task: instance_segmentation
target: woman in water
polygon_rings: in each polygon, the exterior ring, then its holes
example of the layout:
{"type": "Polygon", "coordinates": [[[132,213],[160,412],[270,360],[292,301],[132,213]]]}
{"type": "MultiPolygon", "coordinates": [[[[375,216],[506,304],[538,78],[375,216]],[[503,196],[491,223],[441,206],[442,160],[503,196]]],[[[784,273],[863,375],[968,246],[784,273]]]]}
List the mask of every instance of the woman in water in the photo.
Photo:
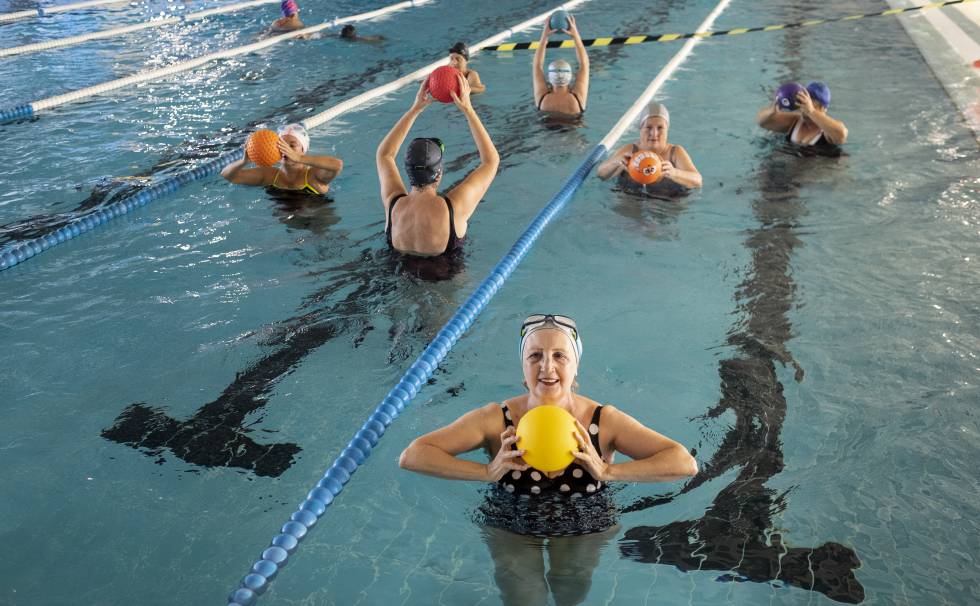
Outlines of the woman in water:
{"type": "Polygon", "coordinates": [[[771,105],[760,110],[757,115],[757,125],[771,131],[787,134],[787,140],[793,144],[806,147],[824,147],[841,145],[846,142],[848,131],[844,123],[827,114],[831,98],[829,87],[821,82],[811,82],[796,95],[797,111],[781,111],[775,102],[771,105]]]}
{"type": "Polygon", "coordinates": [[[582,344],[575,321],[562,315],[533,315],[524,320],[520,332],[520,358],[527,392],[468,412],[449,425],[415,439],[400,456],[400,467],[440,478],[492,483],[492,493],[478,515],[496,565],[495,576],[505,604],[545,604],[550,588],[558,604],[579,604],[587,596],[599,549],[616,529],[615,509],[606,491],[608,482],[667,482],[695,475],[698,464],[682,445],[660,434],[611,405],[603,405],[576,392],[582,344]],[[574,462],[561,471],[547,473],[532,468],[521,458],[525,451],[517,450],[515,428],[527,412],[544,404],[559,406],[573,416],[576,424],[574,462]],[[481,448],[488,454],[488,464],[464,459],[458,455],[481,448]],[[620,451],[632,460],[614,464],[614,452],[620,451]],[[544,550],[549,552],[550,571],[544,572],[544,550]]]}
{"type": "Polygon", "coordinates": [[[282,0],[280,5],[282,17],[273,22],[271,29],[272,32],[280,33],[292,31],[304,28],[305,26],[298,16],[299,8],[295,0],[282,0]]]}
{"type": "Polygon", "coordinates": [[[329,183],[342,171],[343,163],[339,158],[328,156],[317,156],[307,155],[311,139],[301,124],[290,124],[278,130],[280,140],[277,145],[283,157],[282,166],[244,168],[249,161],[247,150],[241,160],[232,163],[222,171],[221,176],[232,183],[246,185],[271,187],[276,189],[298,191],[318,196],[326,194],[329,189],[329,183]]]}
{"type": "Polygon", "coordinates": [[[471,88],[471,94],[477,94],[485,91],[486,87],[481,81],[477,71],[468,68],[469,53],[467,45],[463,42],[456,42],[449,50],[449,65],[457,69],[465,77],[471,88]]]}
{"type": "Polygon", "coordinates": [[[589,58],[572,15],[568,15],[568,28],[564,30],[552,30],[546,21],[533,59],[532,70],[534,100],[538,110],[549,113],[576,117],[581,116],[586,109],[589,85],[589,58]],[[562,31],[570,35],[574,41],[579,68],[573,83],[571,64],[564,60],[556,60],[549,64],[546,78],[544,70],[545,51],[549,35],[562,31]]]}
{"type": "Polygon", "coordinates": [[[597,174],[603,181],[618,176],[624,190],[629,191],[639,189],[648,194],[675,195],[693,188],[700,188],[702,184],[702,177],[687,152],[682,146],[668,143],[670,116],[666,107],[660,103],[652,102],[640,120],[640,135],[638,143],[627,144],[621,147],[597,168],[597,174]],[[652,151],[660,158],[662,175],[659,181],[650,185],[641,185],[632,181],[629,177],[627,166],[633,155],[641,151],[652,151]]]}
{"type": "Polygon", "coordinates": [[[410,142],[403,160],[411,189],[405,187],[395,160],[396,155],[415,120],[433,100],[424,80],[411,107],[394,126],[378,147],[376,157],[381,197],[386,218],[385,232],[389,246],[400,253],[421,257],[430,257],[453,253],[461,248],[470,218],[495,177],[499,161],[498,153],[470,102],[470,86],[466,79],[459,75],[460,94],[452,93],[453,101],[466,118],[480,157],[480,164],[461,181],[442,196],[437,193],[443,174],[443,144],[438,138],[416,138],[410,142]]]}

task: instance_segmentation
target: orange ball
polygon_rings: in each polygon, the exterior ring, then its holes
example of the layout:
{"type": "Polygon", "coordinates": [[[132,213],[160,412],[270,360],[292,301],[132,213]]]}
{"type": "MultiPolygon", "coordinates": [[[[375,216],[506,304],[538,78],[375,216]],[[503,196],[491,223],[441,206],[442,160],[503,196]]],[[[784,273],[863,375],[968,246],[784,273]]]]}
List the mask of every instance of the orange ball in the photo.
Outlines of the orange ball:
{"type": "Polygon", "coordinates": [[[458,78],[461,74],[456,68],[447,65],[436,68],[428,77],[428,88],[433,97],[437,100],[443,103],[449,103],[453,101],[451,93],[460,94],[460,87],[458,78]]]}
{"type": "Polygon", "coordinates": [[[631,178],[638,183],[646,185],[653,184],[660,180],[662,176],[661,163],[660,157],[655,153],[651,151],[642,151],[633,155],[628,164],[628,171],[631,178]]]}
{"type": "Polygon", "coordinates": [[[271,130],[263,129],[255,132],[250,135],[246,143],[246,153],[251,161],[260,166],[271,166],[281,161],[282,155],[276,144],[280,141],[278,134],[271,130]]]}

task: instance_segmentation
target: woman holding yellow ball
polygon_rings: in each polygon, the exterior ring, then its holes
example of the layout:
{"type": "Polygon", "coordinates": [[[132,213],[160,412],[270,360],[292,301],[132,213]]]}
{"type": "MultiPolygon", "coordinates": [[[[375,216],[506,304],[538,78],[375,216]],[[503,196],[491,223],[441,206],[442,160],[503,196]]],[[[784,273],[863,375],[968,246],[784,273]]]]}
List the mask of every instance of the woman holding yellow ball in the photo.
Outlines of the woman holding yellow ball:
{"type": "Polygon", "coordinates": [[[586,597],[591,581],[591,573],[598,560],[598,544],[583,537],[568,536],[593,534],[603,544],[608,537],[599,535],[615,525],[615,510],[605,491],[608,481],[661,482],[692,476],[697,472],[697,463],[682,445],[656,432],[611,405],[603,405],[574,392],[583,343],[573,319],[559,315],[530,315],[521,326],[520,354],[527,393],[468,412],[449,425],[415,439],[401,455],[400,467],[443,478],[489,482],[495,484],[495,493],[481,509],[480,516],[496,566],[496,577],[505,604],[535,604],[548,602],[549,585],[557,604],[577,604],[586,597]],[[458,455],[480,448],[486,450],[491,460],[487,464],[461,459],[458,455]],[[529,537],[540,537],[538,547],[548,546],[551,568],[545,575],[542,549],[527,549],[529,537]],[[617,463],[612,461],[617,450],[633,460],[617,463]]]}

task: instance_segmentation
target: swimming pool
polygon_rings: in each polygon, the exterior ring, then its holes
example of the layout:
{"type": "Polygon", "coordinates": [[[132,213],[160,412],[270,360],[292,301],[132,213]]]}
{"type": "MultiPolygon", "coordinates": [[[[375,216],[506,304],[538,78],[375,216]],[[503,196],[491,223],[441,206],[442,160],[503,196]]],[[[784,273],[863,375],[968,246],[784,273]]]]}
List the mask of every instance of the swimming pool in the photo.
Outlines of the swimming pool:
{"type": "MultiPolygon", "coordinates": [[[[417,476],[397,469],[396,457],[409,441],[475,406],[518,393],[517,325],[527,312],[557,310],[577,318],[586,344],[580,381],[584,394],[616,405],[695,450],[704,473],[689,485],[630,485],[617,490],[621,529],[603,549],[587,603],[829,603],[967,603],[976,600],[977,387],[980,175],[976,142],[897,21],[882,19],[705,41],[660,93],[673,115],[672,141],[686,146],[705,178],[704,191],[675,202],[636,201],[591,177],[527,258],[312,532],[263,600],[272,603],[361,604],[497,604],[490,556],[471,515],[482,499],[479,486],[417,476]],[[774,84],[790,78],[827,80],[834,89],[834,110],[851,128],[847,156],[837,159],[791,157],[753,125],[774,84]],[[811,569],[822,572],[811,586],[791,586],[811,569]]],[[[464,271],[431,282],[393,271],[384,244],[373,157],[377,142],[411,102],[412,88],[313,132],[313,150],[342,156],[347,164],[326,207],[298,209],[211,178],[0,274],[2,507],[0,534],[12,548],[0,569],[0,604],[123,603],[216,603],[221,601],[392,384],[675,50],[670,44],[589,49],[593,71],[588,113],[581,129],[548,130],[532,112],[526,54],[481,55],[472,62],[490,89],[474,103],[502,155],[501,172],[471,223],[464,271]]],[[[504,0],[495,4],[434,2],[358,28],[389,37],[384,45],[346,45],[335,39],[295,43],[53,111],[32,122],[4,126],[0,224],[68,211],[118,191],[109,178],[167,171],[232,144],[241,128],[286,114],[297,119],[436,59],[457,39],[478,40],[553,6],[504,0]]],[[[0,63],[11,105],[256,38],[271,12],[257,11],[0,63]]],[[[673,2],[648,9],[587,3],[575,12],[584,35],[693,31],[715,2],[673,2]]],[[[474,165],[469,135],[454,109],[433,106],[412,131],[444,139],[451,179],[474,165]]],[[[814,15],[793,2],[732,3],[715,28],[794,22],[814,15]]],[[[59,16],[76,34],[164,10],[152,4],[59,16]]],[[[306,23],[383,5],[303,3],[306,23]]],[[[11,46],[52,25],[42,21],[0,25],[0,45],[11,46]]],[[[881,10],[883,2],[821,4],[818,17],[881,10]]]]}

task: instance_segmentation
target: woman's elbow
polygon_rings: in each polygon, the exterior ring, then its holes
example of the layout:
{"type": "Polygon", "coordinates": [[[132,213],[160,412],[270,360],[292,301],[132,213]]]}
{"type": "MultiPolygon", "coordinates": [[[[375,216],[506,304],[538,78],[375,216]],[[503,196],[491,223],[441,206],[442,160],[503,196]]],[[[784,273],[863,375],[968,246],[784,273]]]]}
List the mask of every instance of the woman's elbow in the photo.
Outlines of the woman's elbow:
{"type": "Polygon", "coordinates": [[[418,440],[413,440],[402,452],[399,458],[399,468],[413,471],[418,469],[419,452],[421,448],[421,444],[418,443],[418,440]]]}
{"type": "Polygon", "coordinates": [[[696,459],[688,452],[682,448],[683,454],[682,462],[681,466],[682,470],[682,474],[688,477],[694,477],[698,472],[698,465],[696,459]]]}
{"type": "Polygon", "coordinates": [[[839,141],[836,143],[839,145],[846,143],[848,135],[848,129],[842,125],[841,132],[839,137],[839,141]]]}

